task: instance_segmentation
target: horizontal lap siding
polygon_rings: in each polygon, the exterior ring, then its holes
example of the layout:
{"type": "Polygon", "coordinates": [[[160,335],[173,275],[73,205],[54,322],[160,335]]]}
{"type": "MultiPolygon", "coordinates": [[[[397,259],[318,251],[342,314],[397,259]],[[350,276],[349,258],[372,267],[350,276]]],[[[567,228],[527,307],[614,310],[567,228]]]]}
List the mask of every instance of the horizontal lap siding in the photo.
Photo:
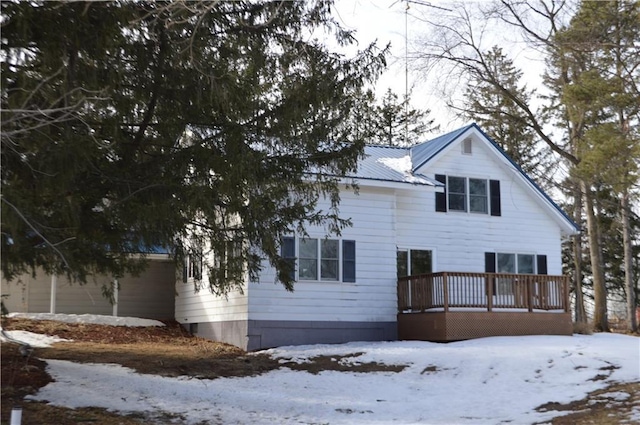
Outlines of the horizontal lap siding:
{"type": "Polygon", "coordinates": [[[131,316],[164,320],[174,320],[174,314],[176,270],[173,262],[151,261],[147,270],[138,277],[128,276],[119,279],[118,316],[131,316]]]}
{"type": "Polygon", "coordinates": [[[499,180],[501,187],[501,216],[458,212],[435,212],[435,194],[411,190],[399,190],[397,202],[398,208],[398,242],[399,246],[422,247],[435,250],[434,271],[459,271],[484,272],[484,252],[533,253],[548,255],[548,274],[561,274],[561,236],[559,226],[532,196],[536,196],[519,181],[515,171],[506,169],[481,142],[473,142],[473,155],[463,155],[459,146],[455,146],[442,157],[429,164],[428,168],[419,171],[431,176],[438,174],[454,176],[499,180]]]}
{"type": "MultiPolygon", "coordinates": [[[[58,276],[56,287],[56,313],[73,314],[92,314],[111,315],[114,307],[102,296],[102,285],[111,285],[111,280],[106,277],[88,278],[88,283],[81,285],[77,283],[72,283],[63,276],[58,276]]],[[[51,276],[40,271],[33,277],[29,275],[23,275],[13,281],[8,283],[3,279],[2,293],[10,295],[4,302],[10,312],[50,313],[51,276]]]]}
{"type": "MultiPolygon", "coordinates": [[[[20,280],[16,280],[9,282],[4,279],[4,275],[1,279],[1,293],[3,297],[2,300],[7,309],[11,312],[28,312],[29,290],[26,282],[26,278],[30,278],[30,276],[26,275],[20,280]]],[[[45,302],[48,307],[49,304],[49,292],[47,292],[45,302]]]]}
{"type": "Polygon", "coordinates": [[[205,287],[196,292],[192,282],[184,284],[179,278],[176,284],[175,315],[177,321],[181,323],[194,323],[245,320],[247,319],[247,298],[246,291],[243,295],[238,291],[232,291],[226,298],[214,295],[205,287]]]}
{"type": "MultiPolygon", "coordinates": [[[[250,301],[249,320],[326,321],[343,321],[362,322],[395,321],[396,312],[396,271],[394,223],[394,213],[395,198],[392,190],[376,190],[361,187],[358,196],[349,191],[342,192],[340,206],[340,217],[352,219],[353,226],[344,229],[339,239],[356,241],[356,283],[322,282],[296,282],[293,293],[287,292],[280,284],[274,283],[275,278],[273,270],[269,268],[265,271],[259,283],[254,283],[249,285],[250,301]]],[[[324,238],[325,231],[321,228],[308,228],[310,237],[324,238]]],[[[318,208],[326,208],[323,204],[318,208]]]]}
{"type": "MultiPolygon", "coordinates": [[[[136,277],[129,275],[119,279],[118,307],[117,312],[119,316],[129,316],[168,320],[174,318],[174,300],[175,268],[172,263],[152,260],[146,270],[136,277]]],[[[114,307],[103,295],[103,285],[111,289],[113,278],[106,276],[89,276],[86,284],[73,283],[63,276],[57,276],[55,312],[67,314],[90,314],[113,315],[114,307]]],[[[51,276],[41,271],[34,277],[25,274],[15,281],[8,283],[3,280],[1,293],[10,295],[5,302],[11,312],[30,312],[35,313],[50,312],[51,276]]]]}

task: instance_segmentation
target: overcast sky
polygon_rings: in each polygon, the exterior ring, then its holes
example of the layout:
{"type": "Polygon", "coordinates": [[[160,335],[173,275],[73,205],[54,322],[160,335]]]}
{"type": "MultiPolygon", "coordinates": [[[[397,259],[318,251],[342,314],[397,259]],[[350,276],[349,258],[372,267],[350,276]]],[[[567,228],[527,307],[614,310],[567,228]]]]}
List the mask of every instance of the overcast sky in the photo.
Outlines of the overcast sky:
{"type": "MultiPolygon", "coordinates": [[[[430,115],[441,127],[441,133],[466,125],[465,121],[458,120],[447,110],[443,99],[439,94],[441,87],[435,87],[432,79],[419,78],[425,74],[409,66],[408,78],[405,78],[405,68],[406,36],[407,34],[410,54],[416,49],[416,40],[426,34],[429,28],[415,16],[434,16],[438,14],[447,13],[442,8],[456,8],[451,1],[439,0],[410,0],[408,14],[406,9],[407,3],[403,0],[337,0],[335,6],[335,15],[343,27],[356,30],[356,37],[359,42],[359,47],[363,48],[375,40],[381,48],[391,43],[391,50],[388,59],[388,70],[381,76],[377,85],[377,93],[380,98],[389,87],[399,96],[404,95],[406,83],[412,92],[412,107],[432,110],[430,115]],[[417,4],[412,1],[432,4],[433,7],[417,4]]],[[[517,34],[512,30],[499,30],[495,31],[491,29],[485,36],[486,48],[496,44],[504,48],[515,62],[524,72],[527,85],[531,88],[540,86],[540,76],[543,69],[543,62],[517,40],[517,34]]],[[[476,3],[487,3],[488,0],[477,0],[476,3]]]]}
{"type": "MultiPolygon", "coordinates": [[[[405,77],[405,62],[406,42],[405,33],[408,34],[410,52],[412,40],[424,31],[424,24],[412,17],[412,12],[423,13],[430,8],[414,4],[409,4],[409,14],[406,14],[406,2],[402,0],[336,0],[336,15],[343,27],[356,30],[356,37],[359,42],[359,47],[363,48],[375,41],[381,48],[390,43],[391,47],[390,54],[388,58],[388,70],[381,76],[377,85],[377,93],[379,97],[390,88],[400,97],[404,95],[407,83],[410,90],[413,88],[411,101],[414,108],[431,110],[431,117],[436,119],[437,123],[441,125],[441,132],[448,131],[466,124],[460,121],[451,122],[452,118],[444,108],[442,100],[432,93],[432,88],[423,82],[418,81],[418,75],[413,71],[409,70],[408,81],[405,77]]],[[[443,2],[430,2],[434,4],[446,4],[443,2]]]]}

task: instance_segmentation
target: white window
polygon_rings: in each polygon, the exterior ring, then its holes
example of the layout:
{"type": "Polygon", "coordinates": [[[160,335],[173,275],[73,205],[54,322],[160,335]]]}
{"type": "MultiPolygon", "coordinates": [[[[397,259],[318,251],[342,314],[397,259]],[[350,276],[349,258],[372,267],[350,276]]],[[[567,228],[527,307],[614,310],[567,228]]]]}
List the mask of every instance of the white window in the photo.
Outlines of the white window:
{"type": "Polygon", "coordinates": [[[318,280],[318,239],[301,239],[299,242],[299,280],[318,280]]]}
{"type": "Polygon", "coordinates": [[[400,277],[432,273],[433,263],[433,255],[431,250],[419,250],[415,249],[407,250],[399,249],[397,252],[397,276],[400,277]]]}
{"type": "Polygon", "coordinates": [[[447,180],[448,204],[449,211],[456,211],[488,214],[489,210],[489,198],[488,183],[486,179],[479,179],[462,177],[448,176],[447,180]]]}
{"type": "Polygon", "coordinates": [[[481,179],[477,179],[469,178],[469,212],[488,214],[488,195],[487,180],[481,179]]]}
{"type": "Polygon", "coordinates": [[[535,256],[532,254],[497,253],[496,257],[497,263],[496,272],[501,273],[528,274],[535,274],[535,256]]]}
{"type": "MultiPolygon", "coordinates": [[[[351,240],[326,239],[314,238],[298,238],[297,276],[299,281],[331,281],[356,282],[356,256],[355,241],[351,240]]],[[[296,237],[284,237],[281,246],[281,256],[291,262],[295,267],[296,237]]],[[[295,278],[296,271],[292,270],[292,278],[295,278]]]]}
{"type": "Polygon", "coordinates": [[[203,257],[201,251],[195,251],[195,252],[188,254],[184,260],[183,269],[183,282],[191,281],[194,280],[198,281],[202,279],[203,257]]]}
{"type": "Polygon", "coordinates": [[[466,195],[467,191],[466,178],[460,177],[448,176],[448,184],[447,186],[449,199],[448,202],[450,211],[467,211],[467,200],[466,195]]]}

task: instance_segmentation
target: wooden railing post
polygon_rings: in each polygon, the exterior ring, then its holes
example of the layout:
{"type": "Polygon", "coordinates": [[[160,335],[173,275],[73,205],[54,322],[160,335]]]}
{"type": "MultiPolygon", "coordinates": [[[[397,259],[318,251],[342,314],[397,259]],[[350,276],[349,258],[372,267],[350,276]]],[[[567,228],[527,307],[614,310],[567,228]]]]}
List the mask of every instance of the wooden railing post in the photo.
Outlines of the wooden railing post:
{"type": "Polygon", "coordinates": [[[493,307],[493,287],[495,280],[495,276],[491,274],[487,279],[487,306],[488,312],[491,312],[493,307]]]}
{"type": "Polygon", "coordinates": [[[443,272],[443,292],[444,312],[448,312],[449,307],[448,286],[447,272],[443,272]]]}
{"type": "Polygon", "coordinates": [[[398,278],[397,283],[397,292],[398,308],[398,312],[403,312],[406,308],[406,286],[405,284],[406,282],[404,278],[398,278]]]}
{"type": "Polygon", "coordinates": [[[526,292],[527,300],[528,311],[531,312],[533,311],[533,289],[535,289],[531,286],[533,285],[533,280],[529,278],[525,279],[526,284],[525,288],[526,292]]]}
{"type": "Polygon", "coordinates": [[[564,298],[563,296],[564,306],[564,311],[569,314],[570,310],[569,289],[569,277],[567,276],[562,276],[564,277],[563,281],[563,285],[562,285],[564,293],[563,292],[564,298]]]}

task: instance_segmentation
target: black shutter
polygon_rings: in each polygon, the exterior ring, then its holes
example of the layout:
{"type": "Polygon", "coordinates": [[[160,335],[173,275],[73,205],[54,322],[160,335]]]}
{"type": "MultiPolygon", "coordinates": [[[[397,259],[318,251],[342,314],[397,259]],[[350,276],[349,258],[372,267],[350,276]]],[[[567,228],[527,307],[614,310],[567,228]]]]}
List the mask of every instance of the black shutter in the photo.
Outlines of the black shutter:
{"type": "Polygon", "coordinates": [[[182,283],[186,283],[188,279],[188,257],[185,257],[185,258],[183,262],[182,283]]]}
{"type": "MultiPolygon", "coordinates": [[[[496,269],[496,254],[492,252],[485,252],[485,273],[495,273],[496,269]]],[[[489,288],[491,288],[491,294],[496,295],[496,285],[494,277],[487,277],[485,280],[486,294],[489,295],[489,288]]]]}
{"type": "Polygon", "coordinates": [[[194,268],[195,266],[194,275],[194,279],[198,281],[202,279],[203,265],[203,254],[199,251],[195,256],[195,261],[194,268]]]}
{"type": "Polygon", "coordinates": [[[445,184],[444,192],[436,192],[435,197],[435,204],[436,204],[435,208],[436,212],[447,212],[446,197],[446,176],[441,174],[436,174],[435,177],[436,181],[445,184]]]}
{"type": "Polygon", "coordinates": [[[344,282],[356,282],[356,241],[352,240],[343,240],[342,259],[342,269],[343,273],[342,280],[344,282]]]}
{"type": "Polygon", "coordinates": [[[545,255],[537,255],[537,274],[544,275],[548,274],[547,263],[547,256],[545,255]]]}
{"type": "Polygon", "coordinates": [[[295,251],[296,253],[295,242],[295,237],[283,237],[281,244],[281,257],[286,260],[289,266],[289,274],[291,281],[295,280],[295,262],[296,258],[295,251]]]}
{"type": "Polygon", "coordinates": [[[496,269],[496,254],[492,252],[485,252],[485,272],[488,273],[495,273],[496,269]]]}
{"type": "Polygon", "coordinates": [[[500,180],[490,180],[490,198],[491,216],[501,216],[501,208],[500,185],[500,180]]]}

